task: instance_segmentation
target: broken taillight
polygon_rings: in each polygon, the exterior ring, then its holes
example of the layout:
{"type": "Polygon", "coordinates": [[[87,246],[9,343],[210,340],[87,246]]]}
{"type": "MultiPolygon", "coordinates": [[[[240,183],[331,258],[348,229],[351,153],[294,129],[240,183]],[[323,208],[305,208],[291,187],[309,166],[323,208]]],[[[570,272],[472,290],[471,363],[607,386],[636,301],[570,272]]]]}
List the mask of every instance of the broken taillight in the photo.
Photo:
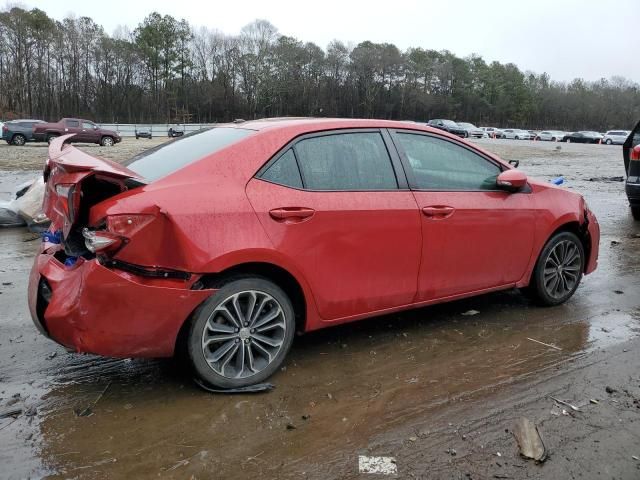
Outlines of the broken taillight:
{"type": "Polygon", "coordinates": [[[73,223],[75,213],[74,202],[75,184],[59,184],[55,186],[57,197],[57,209],[60,214],[69,221],[69,225],[73,223]]]}
{"type": "Polygon", "coordinates": [[[146,214],[121,214],[117,215],[108,215],[105,220],[107,231],[129,238],[139,231],[154,220],[155,216],[146,214]]]}
{"type": "Polygon", "coordinates": [[[85,240],[85,245],[88,250],[93,253],[105,253],[116,250],[122,245],[123,239],[119,236],[110,232],[102,230],[90,230],[87,228],[83,228],[82,233],[85,240]]]}

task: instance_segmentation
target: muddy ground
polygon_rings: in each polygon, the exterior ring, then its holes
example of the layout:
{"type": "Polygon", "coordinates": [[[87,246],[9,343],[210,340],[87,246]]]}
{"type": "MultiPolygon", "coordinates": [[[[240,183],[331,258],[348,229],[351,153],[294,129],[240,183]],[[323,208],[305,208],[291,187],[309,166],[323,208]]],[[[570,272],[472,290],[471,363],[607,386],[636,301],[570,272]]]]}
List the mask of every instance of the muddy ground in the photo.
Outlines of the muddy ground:
{"type": "MultiPolygon", "coordinates": [[[[0,478],[181,478],[346,479],[379,477],[358,472],[358,455],[395,457],[398,478],[452,479],[459,478],[640,479],[640,223],[631,221],[620,176],[624,175],[620,147],[489,140],[478,142],[508,159],[520,159],[523,171],[547,179],[564,175],[567,187],[582,192],[600,220],[602,232],[599,270],[586,278],[568,304],[552,308],[534,307],[517,292],[504,292],[329,329],[298,338],[283,370],[274,376],[275,391],[257,395],[212,395],[199,390],[171,361],[116,360],[72,354],[36,333],[26,307],[26,281],[38,240],[22,229],[0,230],[0,410],[21,406],[21,415],[0,419],[0,478]],[[542,465],[520,458],[511,429],[521,415],[537,423],[550,455],[542,465]],[[580,409],[560,408],[549,396],[564,400],[580,409]],[[461,315],[474,308],[478,315],[461,315]]],[[[36,175],[46,150],[34,144],[21,149],[0,145],[0,199],[18,181],[36,175]]],[[[131,140],[110,149],[88,146],[87,150],[120,159],[158,141],[131,140]]]]}

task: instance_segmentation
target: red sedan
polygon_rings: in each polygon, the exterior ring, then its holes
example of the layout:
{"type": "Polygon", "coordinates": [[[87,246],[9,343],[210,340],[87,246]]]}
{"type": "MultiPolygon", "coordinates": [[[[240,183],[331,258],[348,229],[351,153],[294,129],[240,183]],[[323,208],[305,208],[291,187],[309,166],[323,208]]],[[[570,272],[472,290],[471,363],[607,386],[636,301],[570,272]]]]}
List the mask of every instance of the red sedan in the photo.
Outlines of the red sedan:
{"type": "Polygon", "coordinates": [[[581,279],[596,268],[599,244],[599,225],[581,195],[529,178],[492,154],[443,131],[412,123],[375,120],[286,119],[245,122],[201,131],[151,149],[121,165],[92,156],[64,143],[68,136],[53,140],[44,174],[47,181],[45,210],[53,222],[30,276],[29,301],[32,318],[42,333],[73,350],[117,357],[167,357],[184,350],[197,376],[208,384],[222,388],[239,387],[263,381],[280,367],[297,331],[304,332],[364,318],[505,289],[525,288],[543,305],[557,305],[572,297],[581,279]]]}

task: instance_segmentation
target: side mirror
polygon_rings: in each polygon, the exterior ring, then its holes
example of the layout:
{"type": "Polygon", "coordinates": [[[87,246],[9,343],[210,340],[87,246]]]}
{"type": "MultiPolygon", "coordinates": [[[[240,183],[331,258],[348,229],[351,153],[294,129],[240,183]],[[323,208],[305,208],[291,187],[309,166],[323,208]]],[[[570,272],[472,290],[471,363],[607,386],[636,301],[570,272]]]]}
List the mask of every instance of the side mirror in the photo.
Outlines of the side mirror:
{"type": "Polygon", "coordinates": [[[506,170],[499,174],[496,181],[498,188],[513,192],[519,191],[527,185],[527,178],[526,174],[519,170],[515,169],[509,169],[511,170],[506,170]]]}
{"type": "Polygon", "coordinates": [[[94,130],[97,130],[98,128],[97,124],[96,126],[95,124],[93,127],[94,130]]]}

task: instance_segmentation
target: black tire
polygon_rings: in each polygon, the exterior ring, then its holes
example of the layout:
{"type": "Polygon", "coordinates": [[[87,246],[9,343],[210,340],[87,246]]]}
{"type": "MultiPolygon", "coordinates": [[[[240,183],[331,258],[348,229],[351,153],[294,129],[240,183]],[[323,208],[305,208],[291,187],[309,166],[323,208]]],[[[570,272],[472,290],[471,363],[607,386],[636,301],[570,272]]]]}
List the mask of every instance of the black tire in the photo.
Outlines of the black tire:
{"type": "Polygon", "coordinates": [[[567,142],[565,143],[571,143],[571,139],[569,138],[568,137],[565,141],[567,142]]]}
{"type": "Polygon", "coordinates": [[[552,142],[556,142],[556,137],[552,137],[551,140],[552,142]]]}
{"type": "Polygon", "coordinates": [[[60,136],[58,135],[54,134],[52,135],[48,135],[47,138],[47,143],[50,144],[51,144],[52,141],[58,137],[60,136]]]}
{"type": "Polygon", "coordinates": [[[632,218],[633,216],[634,220],[640,221],[640,206],[632,206],[629,208],[631,208],[632,218]]]}
{"type": "Polygon", "coordinates": [[[26,141],[26,137],[21,134],[17,134],[13,136],[12,141],[11,143],[16,146],[21,146],[25,145],[26,141]]]}
{"type": "Polygon", "coordinates": [[[100,144],[102,146],[112,146],[115,144],[114,139],[110,136],[106,136],[102,137],[100,144]]]}
{"type": "MultiPolygon", "coordinates": [[[[205,383],[218,388],[238,388],[262,382],[271,376],[280,368],[292,344],[295,331],[295,317],[291,301],[282,289],[272,282],[262,277],[250,277],[242,279],[231,280],[200,305],[193,315],[188,335],[186,339],[188,359],[195,375],[205,383]],[[252,292],[262,295],[265,300],[264,306],[249,316],[254,318],[244,323],[244,328],[237,328],[229,316],[224,315],[214,316],[216,310],[225,308],[234,298],[238,299],[241,316],[246,315],[249,305],[246,298],[251,298],[252,292]],[[265,312],[264,319],[275,311],[278,326],[270,329],[264,336],[259,329],[261,312],[265,312]],[[280,343],[276,350],[271,351],[267,358],[259,348],[276,348],[255,338],[260,336],[263,340],[266,335],[272,335],[271,341],[280,343]],[[217,333],[206,326],[212,323],[227,330],[219,330],[217,335],[223,339],[213,342],[211,338],[217,333]],[[208,341],[212,345],[223,344],[214,350],[205,345],[205,335],[210,335],[208,341]],[[215,360],[227,346],[230,357],[225,353],[215,360]],[[205,358],[205,349],[210,356],[209,361],[205,358]],[[234,369],[227,374],[227,367],[234,369]],[[242,365],[238,374],[238,363],[242,365]],[[248,367],[244,362],[250,362],[248,367]],[[251,326],[258,325],[257,329],[251,326]]],[[[272,320],[265,325],[271,325],[277,323],[272,320]]],[[[259,303],[255,300],[254,307],[259,303]]]]}
{"type": "Polygon", "coordinates": [[[464,133],[464,138],[469,138],[469,133],[467,132],[464,133]]]}
{"type": "Polygon", "coordinates": [[[604,142],[608,145],[612,145],[612,143],[613,143],[611,139],[608,139],[604,142]]]}
{"type": "Polygon", "coordinates": [[[517,136],[515,136],[515,140],[519,140],[519,137],[517,136]]]}
{"type": "Polygon", "coordinates": [[[526,293],[538,303],[544,306],[553,306],[561,304],[567,301],[575,292],[580,283],[584,271],[585,261],[584,249],[580,240],[573,232],[560,232],[551,237],[543,248],[537,261],[528,287],[526,293]],[[569,270],[569,265],[564,265],[565,272],[553,272],[554,257],[552,257],[552,253],[560,244],[571,245],[574,250],[566,250],[572,251],[578,254],[575,261],[570,263],[571,273],[567,274],[569,270]],[[570,284],[568,282],[561,285],[550,282],[545,283],[545,275],[553,276],[554,275],[564,275],[566,281],[566,275],[575,275],[570,284]],[[554,292],[553,287],[557,285],[565,291],[559,292],[554,292]]]}

